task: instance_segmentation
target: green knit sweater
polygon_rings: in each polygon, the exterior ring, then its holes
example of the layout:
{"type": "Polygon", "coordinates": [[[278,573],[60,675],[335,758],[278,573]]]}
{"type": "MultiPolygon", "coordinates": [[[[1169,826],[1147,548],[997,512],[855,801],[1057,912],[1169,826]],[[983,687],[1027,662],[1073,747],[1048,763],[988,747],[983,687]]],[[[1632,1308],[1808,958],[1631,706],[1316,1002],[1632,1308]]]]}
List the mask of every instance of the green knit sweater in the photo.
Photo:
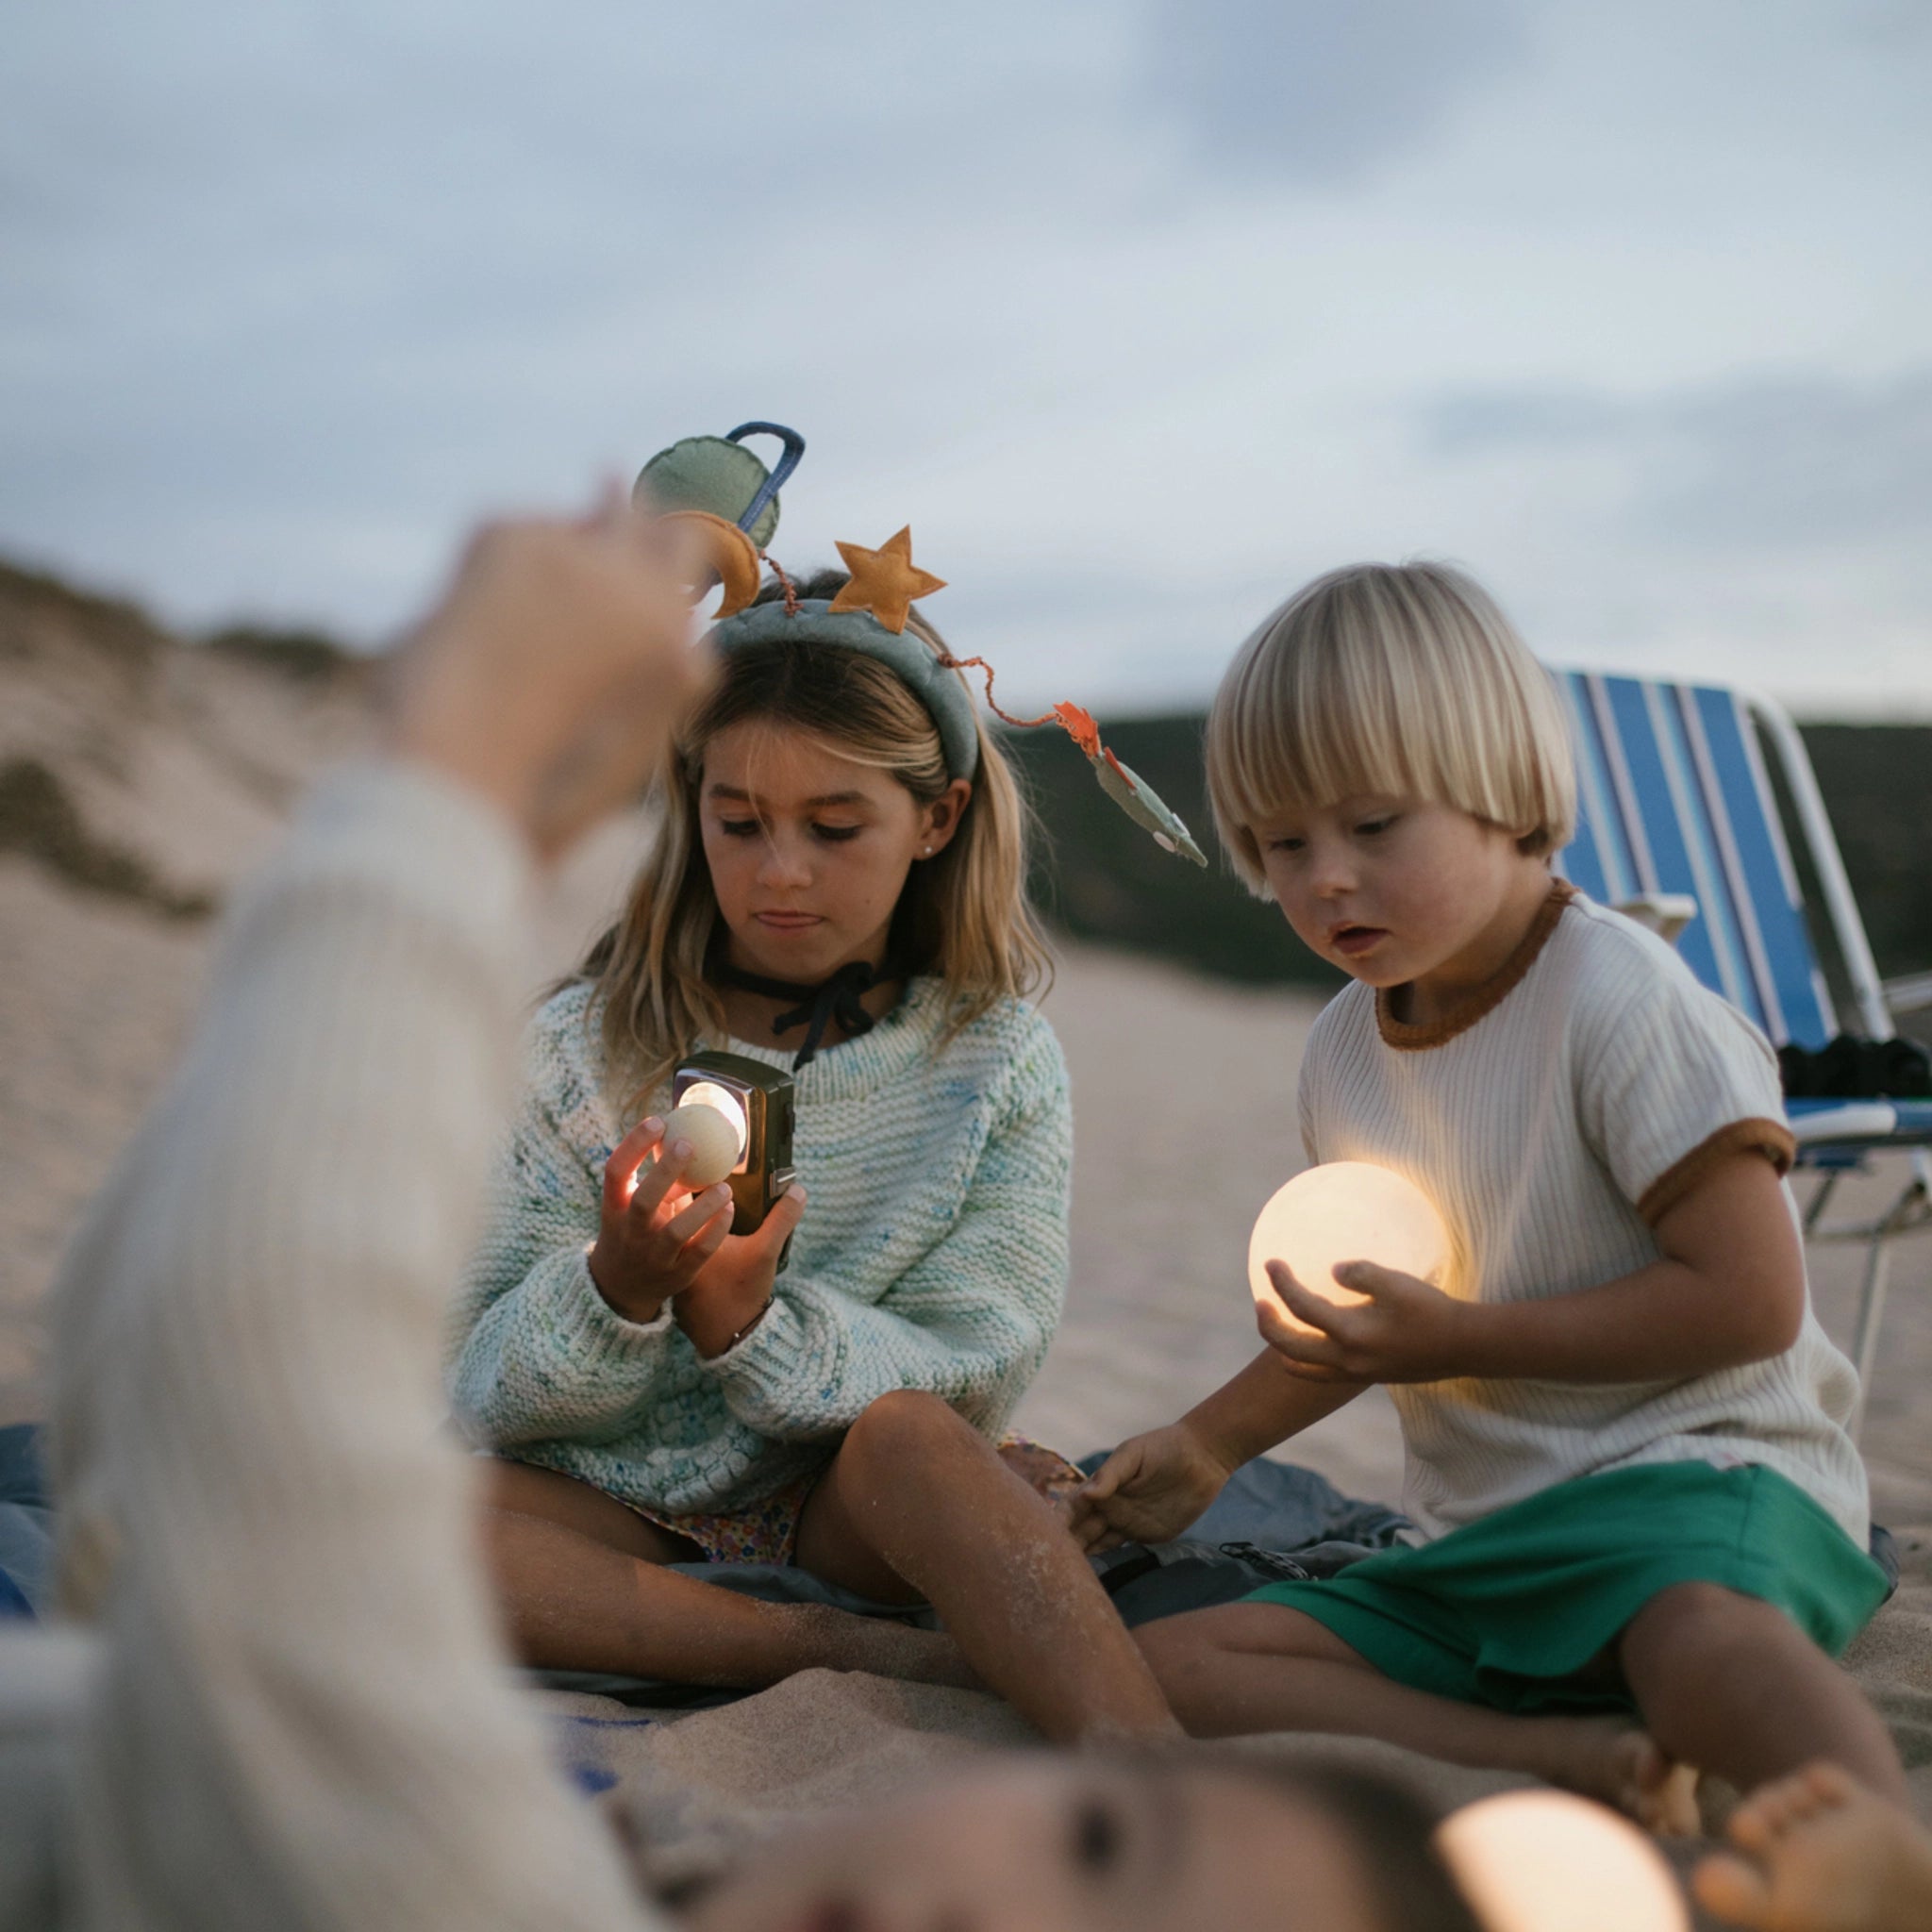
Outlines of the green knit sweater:
{"type": "MultiPolygon", "coordinates": [[[[579,983],[558,992],[536,1016],[527,1040],[528,1083],[498,1174],[490,1224],[457,1305],[450,1391],[458,1418],[482,1445],[580,1478],[627,1502],[675,1514],[741,1509],[823,1463],[841,1434],[877,1395],[907,1388],[939,1394],[990,1436],[1000,1430],[1041,1364],[1062,1308],[1068,1263],[1071,1116],[1067,1072],[1055,1034],[1031,1006],[1006,1000],[941,1047],[946,1006],[940,982],[923,977],[871,1032],[824,1052],[797,1074],[795,1162],[810,1199],[770,1311],[740,1344],[704,1361],[665,1310],[649,1324],[627,1322],[601,1299],[585,1261],[598,1228],[602,1169],[622,1130],[604,1091],[590,989],[579,983]]],[[[791,1051],[733,1040],[709,1042],[785,1068],[791,1051]]]]}

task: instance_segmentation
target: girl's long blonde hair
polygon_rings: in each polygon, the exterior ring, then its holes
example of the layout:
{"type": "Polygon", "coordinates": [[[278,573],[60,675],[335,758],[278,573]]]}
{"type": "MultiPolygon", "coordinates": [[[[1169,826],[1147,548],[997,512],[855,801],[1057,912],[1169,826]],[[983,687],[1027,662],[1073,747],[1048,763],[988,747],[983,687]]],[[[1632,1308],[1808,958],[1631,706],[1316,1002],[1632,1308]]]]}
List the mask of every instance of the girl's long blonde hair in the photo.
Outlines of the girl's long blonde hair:
{"type": "MultiPolygon", "coordinates": [[[[588,1013],[601,1032],[606,1090],[630,1120],[701,1037],[720,1037],[727,1030],[724,1006],[704,970],[718,931],[718,910],[699,832],[698,795],[706,746],[721,731],[749,720],[804,732],[839,756],[891,774],[922,807],[941,797],[950,781],[937,725],[922,702],[890,667],[855,650],[803,640],[744,645],[724,658],[718,686],[679,734],[660,783],[662,816],[617,921],[593,943],[574,977],[593,987],[588,1013]]],[[[913,866],[894,912],[889,952],[906,973],[939,975],[950,998],[947,1039],[1006,997],[1032,995],[1052,976],[1049,956],[1026,891],[1028,843],[1035,831],[1032,812],[998,743],[975,716],[979,754],[973,792],[955,836],[939,854],[913,866]]],[[[846,581],[842,573],[823,572],[796,589],[802,598],[832,598],[846,581]]],[[[908,627],[941,655],[947,647],[916,611],[908,627]]],[[[774,601],[785,589],[772,582],[757,601],[774,601]]]]}

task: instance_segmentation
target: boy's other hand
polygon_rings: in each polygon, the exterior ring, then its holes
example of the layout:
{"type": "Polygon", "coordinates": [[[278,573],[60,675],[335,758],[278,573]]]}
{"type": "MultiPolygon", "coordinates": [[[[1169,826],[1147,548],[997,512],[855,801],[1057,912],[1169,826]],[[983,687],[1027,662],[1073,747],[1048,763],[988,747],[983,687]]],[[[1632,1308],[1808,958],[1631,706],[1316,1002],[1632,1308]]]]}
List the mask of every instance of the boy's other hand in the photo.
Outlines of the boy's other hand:
{"type": "Polygon", "coordinates": [[[1233,1472],[1184,1421],[1136,1437],[1118,1447],[1100,1468],[1070,1499],[1069,1527],[1076,1541],[1091,1556],[1131,1541],[1151,1543],[1171,1541],[1195,1521],[1220,1492],[1233,1472]]]}
{"type": "Polygon", "coordinates": [[[439,769],[503,808],[544,858],[552,858],[606,813],[638,795],[658,764],[680,714],[709,677],[708,656],[694,648],[675,527],[638,514],[618,491],[587,519],[502,522],[486,525],[471,540],[445,595],[396,652],[385,694],[385,739],[393,754],[439,769]]]}
{"type": "Polygon", "coordinates": [[[1367,1300],[1341,1306],[1303,1286],[1282,1261],[1269,1261],[1268,1274],[1284,1305],[1306,1327],[1287,1320],[1271,1303],[1257,1301],[1258,1331],[1292,1374],[1307,1380],[1330,1383],[1429,1382],[1468,1373],[1463,1336],[1469,1307],[1417,1277],[1366,1261],[1344,1262],[1336,1269],[1337,1283],[1367,1300]]]}

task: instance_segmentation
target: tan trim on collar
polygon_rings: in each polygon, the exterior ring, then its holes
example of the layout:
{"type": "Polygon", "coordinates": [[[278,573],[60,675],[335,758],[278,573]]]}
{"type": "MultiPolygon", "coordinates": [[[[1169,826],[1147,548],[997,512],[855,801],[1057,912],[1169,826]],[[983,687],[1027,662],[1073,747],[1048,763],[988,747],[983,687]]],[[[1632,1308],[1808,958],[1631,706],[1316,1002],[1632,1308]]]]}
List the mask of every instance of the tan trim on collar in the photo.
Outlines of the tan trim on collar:
{"type": "Polygon", "coordinates": [[[1787,1124],[1768,1118],[1753,1117],[1732,1123],[1715,1132],[1672,1165],[1647,1187],[1637,1204],[1638,1213],[1653,1227],[1720,1164],[1736,1154],[1757,1154],[1770,1160],[1780,1178],[1789,1173],[1795,1159],[1796,1142],[1787,1124]]]}
{"type": "Polygon", "coordinates": [[[1557,926],[1563,909],[1575,893],[1568,880],[1556,879],[1528,929],[1498,971],[1445,1014],[1428,1023],[1411,1024],[1396,1020],[1391,1009],[1392,988],[1377,990],[1375,1003],[1377,1028],[1384,1043],[1400,1051],[1421,1051],[1441,1045],[1482,1020],[1523,980],[1557,926]]]}

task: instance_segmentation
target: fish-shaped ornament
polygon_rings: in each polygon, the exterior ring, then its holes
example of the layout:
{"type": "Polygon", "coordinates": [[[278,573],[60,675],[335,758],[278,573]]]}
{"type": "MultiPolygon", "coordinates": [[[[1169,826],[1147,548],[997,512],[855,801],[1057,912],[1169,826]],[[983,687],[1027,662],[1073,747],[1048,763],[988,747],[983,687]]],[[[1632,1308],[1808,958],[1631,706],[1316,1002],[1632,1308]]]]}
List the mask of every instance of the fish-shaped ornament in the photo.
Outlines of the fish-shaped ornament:
{"type": "Polygon", "coordinates": [[[1161,847],[1205,868],[1208,862],[1181,820],[1148,783],[1122,762],[1101,741],[1096,722],[1084,709],[1068,702],[1056,705],[1053,713],[1089,759],[1102,789],[1133,821],[1148,831],[1161,847]]]}

